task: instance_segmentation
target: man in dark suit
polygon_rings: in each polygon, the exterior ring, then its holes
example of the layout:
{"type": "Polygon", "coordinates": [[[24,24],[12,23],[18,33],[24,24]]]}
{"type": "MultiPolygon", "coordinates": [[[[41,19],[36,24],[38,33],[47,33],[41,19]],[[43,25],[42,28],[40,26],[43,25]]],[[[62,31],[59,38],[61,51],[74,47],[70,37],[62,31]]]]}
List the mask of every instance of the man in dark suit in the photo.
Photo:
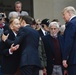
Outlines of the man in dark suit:
{"type": "Polygon", "coordinates": [[[43,37],[42,38],[44,45],[45,50],[47,59],[47,75],[62,75],[62,43],[63,45],[62,41],[63,41],[61,36],[58,35],[59,30],[59,26],[57,22],[51,22],[49,26],[50,34],[47,35],[43,37]]]}
{"type": "Polygon", "coordinates": [[[22,18],[24,23],[24,29],[23,27],[24,33],[24,38],[26,38],[22,41],[24,41],[22,44],[22,48],[23,52],[22,50],[21,62],[20,66],[21,68],[20,67],[21,71],[21,75],[39,75],[39,67],[41,66],[39,57],[38,52],[39,36],[39,35],[37,31],[30,27],[32,26],[28,25],[32,23],[29,23],[33,21],[32,20],[29,16],[24,17],[22,18]]]}
{"type": "Polygon", "coordinates": [[[41,28],[38,30],[40,37],[44,36],[49,32],[49,28],[48,28],[50,23],[49,20],[50,19],[45,18],[47,19],[43,19],[41,22],[41,28]]]}
{"type": "Polygon", "coordinates": [[[66,27],[64,35],[64,47],[63,60],[63,66],[66,68],[68,68],[68,75],[76,75],[76,11],[74,7],[70,6],[69,6],[65,8],[64,7],[62,14],[63,12],[63,17],[66,23],[66,27]]]}
{"type": "MultiPolygon", "coordinates": [[[[22,21],[21,26],[22,24],[23,28],[21,28],[14,42],[14,44],[16,44],[21,43],[21,47],[22,53],[21,57],[20,70],[21,75],[39,75],[39,67],[41,67],[40,58],[39,59],[38,49],[39,39],[39,35],[37,31],[32,28],[31,28],[30,24],[32,23],[32,19],[28,16],[24,16],[23,18],[22,16],[22,21]],[[22,44],[21,42],[22,40],[22,44]]],[[[7,40],[4,42],[8,42],[8,38],[7,40]]]]}
{"type": "MultiPolygon", "coordinates": [[[[1,51],[2,57],[1,64],[2,68],[1,66],[2,71],[4,74],[5,75],[15,75],[17,71],[18,67],[19,69],[20,59],[20,50],[13,50],[9,49],[11,45],[9,42],[9,44],[5,42],[2,41],[0,46],[2,46],[1,51]]],[[[8,31],[5,31],[4,34],[10,33],[9,34],[8,38],[12,41],[16,38],[17,33],[20,27],[20,21],[17,19],[13,19],[10,21],[10,25],[8,26],[10,26],[8,31]]]]}

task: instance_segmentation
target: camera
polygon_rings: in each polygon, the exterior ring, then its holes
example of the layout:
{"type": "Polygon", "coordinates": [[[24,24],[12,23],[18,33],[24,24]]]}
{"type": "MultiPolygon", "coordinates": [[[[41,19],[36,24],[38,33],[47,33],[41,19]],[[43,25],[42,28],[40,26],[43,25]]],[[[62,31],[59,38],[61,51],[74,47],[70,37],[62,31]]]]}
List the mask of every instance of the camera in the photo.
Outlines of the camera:
{"type": "Polygon", "coordinates": [[[4,16],[4,14],[2,13],[0,13],[0,19],[1,21],[4,16]]]}

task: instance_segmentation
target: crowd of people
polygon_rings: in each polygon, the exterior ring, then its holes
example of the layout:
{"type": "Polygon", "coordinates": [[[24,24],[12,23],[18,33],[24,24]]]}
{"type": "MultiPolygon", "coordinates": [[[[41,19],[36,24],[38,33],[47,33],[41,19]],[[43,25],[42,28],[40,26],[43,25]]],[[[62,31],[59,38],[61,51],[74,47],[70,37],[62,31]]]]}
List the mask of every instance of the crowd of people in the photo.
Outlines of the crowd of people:
{"type": "Polygon", "coordinates": [[[76,11],[74,7],[72,6],[65,7],[62,11],[62,16],[65,22],[62,26],[58,19],[54,19],[50,21],[50,19],[46,18],[42,20],[38,19],[36,21],[33,17],[29,16],[29,13],[25,11],[22,11],[22,4],[20,1],[16,1],[18,2],[15,2],[15,11],[10,11],[7,17],[6,14],[2,12],[0,14],[0,75],[76,75],[76,11]]]}

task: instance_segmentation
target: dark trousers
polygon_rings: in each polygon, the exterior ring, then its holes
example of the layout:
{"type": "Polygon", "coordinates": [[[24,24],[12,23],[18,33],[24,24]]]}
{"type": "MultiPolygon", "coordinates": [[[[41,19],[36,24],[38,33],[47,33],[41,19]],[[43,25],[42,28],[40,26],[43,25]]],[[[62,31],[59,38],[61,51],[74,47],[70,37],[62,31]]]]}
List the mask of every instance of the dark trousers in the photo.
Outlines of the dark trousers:
{"type": "Polygon", "coordinates": [[[47,75],[51,75],[53,70],[53,65],[48,65],[50,66],[47,66],[46,70],[47,68],[47,75]]]}
{"type": "Polygon", "coordinates": [[[68,75],[76,75],[76,65],[69,65],[68,68],[68,75]]]}
{"type": "Polygon", "coordinates": [[[4,75],[1,70],[1,65],[0,68],[0,75],[4,75]]]}
{"type": "Polygon", "coordinates": [[[39,75],[39,67],[35,66],[30,66],[32,65],[28,66],[24,66],[20,68],[20,75],[39,75]]]}

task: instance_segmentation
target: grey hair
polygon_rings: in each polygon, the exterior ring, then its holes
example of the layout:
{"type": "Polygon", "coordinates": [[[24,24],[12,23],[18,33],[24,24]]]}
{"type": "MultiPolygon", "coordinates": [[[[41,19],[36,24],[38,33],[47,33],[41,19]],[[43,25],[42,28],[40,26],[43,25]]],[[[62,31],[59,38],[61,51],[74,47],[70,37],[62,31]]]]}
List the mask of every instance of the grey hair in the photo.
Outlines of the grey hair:
{"type": "Polygon", "coordinates": [[[59,28],[59,26],[58,22],[52,22],[49,24],[49,28],[52,26],[57,26],[55,27],[59,28]]]}
{"type": "Polygon", "coordinates": [[[8,19],[10,19],[14,16],[16,18],[18,18],[18,13],[14,11],[12,12],[10,12],[8,16],[8,19]]]}
{"type": "Polygon", "coordinates": [[[66,25],[61,25],[60,30],[62,32],[64,32],[66,27],[64,26],[66,25]]]}
{"type": "Polygon", "coordinates": [[[67,6],[69,7],[65,7],[62,12],[63,13],[66,11],[71,13],[72,14],[76,15],[76,11],[74,7],[72,6],[67,6]]]}

